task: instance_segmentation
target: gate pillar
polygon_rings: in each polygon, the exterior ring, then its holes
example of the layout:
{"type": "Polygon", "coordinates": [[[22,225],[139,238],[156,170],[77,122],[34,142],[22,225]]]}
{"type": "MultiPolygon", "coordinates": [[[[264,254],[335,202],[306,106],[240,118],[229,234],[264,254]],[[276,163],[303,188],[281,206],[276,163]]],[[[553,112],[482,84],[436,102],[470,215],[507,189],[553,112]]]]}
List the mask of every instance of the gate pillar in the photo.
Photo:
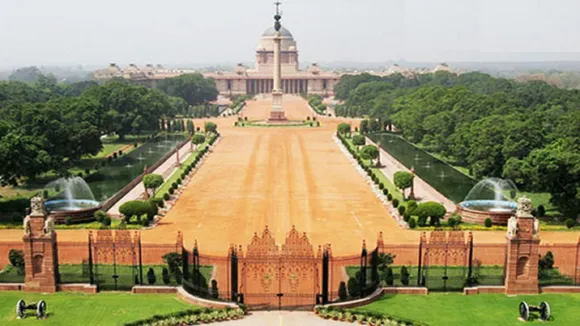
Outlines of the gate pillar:
{"type": "Polygon", "coordinates": [[[24,244],[25,276],[25,282],[24,291],[53,293],[57,291],[58,268],[58,260],[56,240],[56,234],[54,230],[54,219],[50,216],[45,220],[46,213],[44,209],[44,203],[42,197],[36,196],[31,199],[30,210],[30,214],[24,218],[24,234],[23,238],[24,244]]]}
{"type": "Polygon", "coordinates": [[[540,239],[538,235],[539,227],[539,221],[531,215],[532,209],[531,200],[525,197],[518,198],[516,215],[511,217],[508,221],[507,242],[507,258],[505,282],[505,290],[506,294],[535,294],[539,293],[538,282],[539,247],[540,239]]]}

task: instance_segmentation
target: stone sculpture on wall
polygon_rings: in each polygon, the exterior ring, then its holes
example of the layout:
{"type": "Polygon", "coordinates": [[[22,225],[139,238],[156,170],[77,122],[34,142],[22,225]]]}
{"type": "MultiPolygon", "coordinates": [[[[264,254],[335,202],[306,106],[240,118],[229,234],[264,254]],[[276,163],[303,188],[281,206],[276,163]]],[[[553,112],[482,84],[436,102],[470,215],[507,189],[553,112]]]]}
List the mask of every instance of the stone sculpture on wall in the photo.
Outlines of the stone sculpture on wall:
{"type": "Polygon", "coordinates": [[[51,216],[50,216],[46,219],[43,230],[45,234],[51,234],[55,232],[55,222],[53,217],[51,216]]]}
{"type": "Polygon", "coordinates": [[[520,218],[528,218],[533,217],[532,212],[533,209],[531,200],[527,197],[523,196],[518,199],[517,203],[517,207],[516,216],[520,218]]]}
{"type": "Polygon", "coordinates": [[[516,216],[512,216],[508,219],[507,230],[507,235],[510,237],[514,237],[517,233],[518,229],[517,220],[516,216]]]}

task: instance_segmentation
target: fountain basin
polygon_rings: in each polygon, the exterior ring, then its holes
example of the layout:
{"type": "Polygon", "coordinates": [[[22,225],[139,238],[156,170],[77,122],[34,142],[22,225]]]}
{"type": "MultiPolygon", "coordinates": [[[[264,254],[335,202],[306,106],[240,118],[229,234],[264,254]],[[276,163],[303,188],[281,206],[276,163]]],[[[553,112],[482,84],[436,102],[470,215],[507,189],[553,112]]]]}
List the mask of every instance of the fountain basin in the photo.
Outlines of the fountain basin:
{"type": "Polygon", "coordinates": [[[515,213],[517,206],[515,202],[504,200],[468,200],[459,203],[456,207],[456,212],[462,216],[462,221],[469,223],[484,224],[486,219],[490,218],[492,222],[492,225],[506,226],[509,218],[515,213]]]}
{"type": "Polygon", "coordinates": [[[45,202],[44,205],[50,216],[54,218],[56,223],[65,223],[65,220],[69,215],[72,219],[73,223],[86,222],[92,221],[94,218],[94,213],[101,208],[101,203],[95,200],[81,199],[74,199],[70,200],[66,199],[57,199],[55,200],[50,200],[45,202]]]}

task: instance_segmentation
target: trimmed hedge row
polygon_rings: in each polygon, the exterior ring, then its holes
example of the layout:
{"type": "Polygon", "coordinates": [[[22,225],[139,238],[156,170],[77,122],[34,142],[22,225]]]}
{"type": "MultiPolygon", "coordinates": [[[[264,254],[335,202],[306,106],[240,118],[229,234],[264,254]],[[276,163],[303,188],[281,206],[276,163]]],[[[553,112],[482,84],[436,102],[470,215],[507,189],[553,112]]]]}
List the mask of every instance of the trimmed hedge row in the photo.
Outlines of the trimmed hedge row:
{"type": "Polygon", "coordinates": [[[231,309],[233,308],[219,309],[205,308],[203,309],[191,309],[164,315],[155,315],[149,318],[129,323],[123,324],[126,326],[142,326],[147,325],[151,326],[174,325],[193,325],[201,323],[205,324],[222,321],[242,319],[246,312],[241,308],[231,309]]]}
{"type": "Polygon", "coordinates": [[[180,175],[180,176],[176,181],[171,184],[171,186],[167,192],[163,194],[163,199],[167,201],[171,198],[171,196],[190,172],[195,168],[202,158],[209,150],[209,146],[213,145],[219,136],[219,132],[210,137],[208,142],[208,146],[205,147],[200,151],[196,153],[196,156],[192,163],[188,164],[183,170],[180,175]]]}
{"type": "Polygon", "coordinates": [[[426,326],[427,324],[386,314],[368,311],[361,311],[330,307],[316,307],[315,312],[317,315],[325,319],[339,320],[345,322],[358,322],[359,324],[380,325],[391,325],[426,326]]]}
{"type": "Polygon", "coordinates": [[[399,199],[393,199],[392,193],[391,195],[387,188],[380,180],[371,168],[364,164],[363,160],[360,157],[357,152],[354,151],[350,146],[344,135],[337,132],[337,136],[341,141],[344,146],[349,152],[357,161],[358,163],[371,179],[379,188],[389,201],[392,201],[393,205],[396,209],[399,204],[399,199]]]}

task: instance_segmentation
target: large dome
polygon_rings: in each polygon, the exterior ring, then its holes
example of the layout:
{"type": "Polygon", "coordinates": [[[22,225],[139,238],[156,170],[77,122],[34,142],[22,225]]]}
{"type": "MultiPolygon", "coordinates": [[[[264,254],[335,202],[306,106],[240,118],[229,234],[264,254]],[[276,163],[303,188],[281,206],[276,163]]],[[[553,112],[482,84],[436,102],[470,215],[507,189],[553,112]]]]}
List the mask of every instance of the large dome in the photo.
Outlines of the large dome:
{"type": "MultiPolygon", "coordinates": [[[[275,27],[271,27],[267,29],[266,29],[262,35],[262,37],[274,37],[276,32],[277,31],[273,28],[275,27]]],[[[286,28],[282,26],[280,30],[280,34],[282,37],[286,37],[293,38],[292,34],[286,28]]]]}

